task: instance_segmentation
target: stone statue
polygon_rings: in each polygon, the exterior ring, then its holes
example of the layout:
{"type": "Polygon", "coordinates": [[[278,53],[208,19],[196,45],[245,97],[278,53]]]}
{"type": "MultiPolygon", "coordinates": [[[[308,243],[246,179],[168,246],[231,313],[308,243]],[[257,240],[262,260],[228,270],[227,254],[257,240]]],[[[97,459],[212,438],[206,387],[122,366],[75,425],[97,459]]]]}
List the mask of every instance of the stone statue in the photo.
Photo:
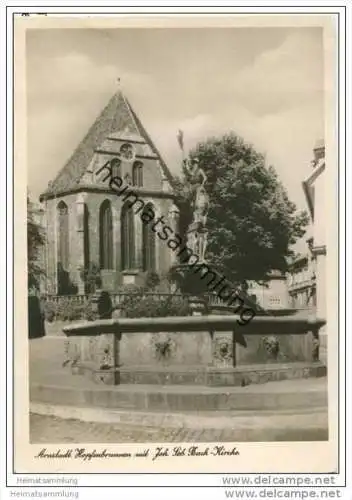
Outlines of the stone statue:
{"type": "Polygon", "coordinates": [[[207,216],[209,205],[209,198],[204,186],[206,182],[207,178],[205,173],[203,169],[199,167],[198,159],[193,159],[192,162],[184,160],[184,166],[185,172],[190,182],[194,187],[195,192],[194,196],[193,209],[193,223],[199,223],[199,226],[205,228],[206,224],[207,216]]]}
{"type": "Polygon", "coordinates": [[[192,161],[185,159],[183,160],[184,168],[186,175],[188,178],[191,184],[197,184],[203,187],[207,179],[206,175],[204,171],[204,170],[199,167],[199,162],[197,158],[195,158],[191,160],[192,161]]]}
{"type": "Polygon", "coordinates": [[[208,234],[206,230],[204,231],[203,231],[199,234],[198,249],[198,254],[200,262],[204,262],[205,260],[205,254],[207,246],[207,240],[208,234]]]}
{"type": "Polygon", "coordinates": [[[191,186],[193,198],[192,208],[193,210],[193,219],[188,229],[187,236],[187,246],[198,258],[200,262],[204,262],[205,254],[207,246],[207,239],[208,233],[206,228],[208,209],[209,211],[209,198],[205,188],[205,184],[207,180],[207,176],[202,168],[200,168],[198,158],[187,160],[184,156],[183,131],[179,130],[177,138],[183,155],[183,168],[186,178],[191,186]]]}
{"type": "Polygon", "coordinates": [[[209,206],[209,198],[203,185],[201,185],[197,188],[195,197],[194,208],[194,222],[200,223],[201,228],[206,228],[207,217],[209,206]]]}
{"type": "Polygon", "coordinates": [[[209,198],[204,186],[206,182],[207,178],[204,170],[199,167],[198,160],[194,159],[191,163],[186,160],[184,162],[185,171],[190,183],[194,186],[193,218],[188,235],[187,245],[198,257],[200,262],[204,262],[205,255],[207,244],[207,229],[206,231],[207,216],[209,208],[209,198]]]}

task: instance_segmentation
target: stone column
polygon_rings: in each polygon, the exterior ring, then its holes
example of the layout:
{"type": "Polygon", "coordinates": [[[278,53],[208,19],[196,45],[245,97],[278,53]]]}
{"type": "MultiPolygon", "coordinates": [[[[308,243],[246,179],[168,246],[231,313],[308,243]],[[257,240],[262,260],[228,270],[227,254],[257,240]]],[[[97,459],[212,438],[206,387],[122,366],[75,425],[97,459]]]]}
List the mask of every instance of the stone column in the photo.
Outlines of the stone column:
{"type": "Polygon", "coordinates": [[[193,296],[189,298],[190,307],[192,316],[201,316],[205,314],[206,314],[206,307],[205,300],[202,298],[194,296],[193,296]]]}

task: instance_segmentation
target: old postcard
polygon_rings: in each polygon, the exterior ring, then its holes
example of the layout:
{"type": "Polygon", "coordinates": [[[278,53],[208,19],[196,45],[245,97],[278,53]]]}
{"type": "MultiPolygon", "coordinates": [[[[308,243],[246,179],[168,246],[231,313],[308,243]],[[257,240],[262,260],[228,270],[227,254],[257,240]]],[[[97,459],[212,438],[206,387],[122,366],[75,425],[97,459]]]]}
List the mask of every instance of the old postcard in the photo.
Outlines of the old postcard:
{"type": "Polygon", "coordinates": [[[15,278],[13,374],[14,416],[14,474],[108,473],[130,473],[228,473],[338,473],[339,364],[339,328],[338,143],[337,17],[332,14],[267,15],[263,14],[139,16],[99,15],[56,16],[14,14],[14,264],[15,278]]]}

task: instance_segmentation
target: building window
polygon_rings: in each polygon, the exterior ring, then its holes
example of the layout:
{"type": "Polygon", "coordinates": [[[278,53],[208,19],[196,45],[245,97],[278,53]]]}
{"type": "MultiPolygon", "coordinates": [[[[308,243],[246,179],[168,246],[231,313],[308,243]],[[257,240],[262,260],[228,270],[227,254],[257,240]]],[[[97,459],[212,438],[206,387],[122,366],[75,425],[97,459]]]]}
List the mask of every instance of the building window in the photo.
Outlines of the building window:
{"type": "Polygon", "coordinates": [[[135,239],[134,220],[134,216],[133,207],[127,202],[123,207],[121,213],[121,231],[122,265],[122,270],[134,269],[135,265],[135,239]]]}
{"type": "MultiPolygon", "coordinates": [[[[155,237],[155,233],[152,229],[152,223],[143,223],[143,236],[142,240],[143,260],[143,271],[156,271],[155,256],[156,242],[155,237]]],[[[149,203],[144,207],[143,213],[150,214],[155,214],[153,205],[149,203]]],[[[141,217],[143,221],[143,214],[141,217]]]]}
{"type": "Polygon", "coordinates": [[[135,186],[142,187],[143,185],[143,166],[142,162],[138,161],[137,161],[133,164],[132,173],[132,184],[135,186]]]}
{"type": "Polygon", "coordinates": [[[84,204],[84,211],[83,224],[84,246],[84,269],[88,268],[90,260],[89,247],[90,249],[89,238],[89,212],[86,204],[84,204]]]}
{"type": "Polygon", "coordinates": [[[120,154],[123,159],[128,161],[132,161],[134,157],[134,150],[131,144],[127,143],[124,143],[120,148],[120,154]]]}
{"type": "Polygon", "coordinates": [[[111,178],[120,177],[121,179],[121,161],[117,158],[113,158],[110,163],[111,171],[111,178]]]}
{"type": "Polygon", "coordinates": [[[113,231],[112,214],[110,201],[106,200],[101,204],[100,210],[99,224],[100,238],[100,269],[113,269],[113,231]]]}
{"type": "Polygon", "coordinates": [[[66,204],[62,201],[57,205],[58,217],[58,244],[57,248],[58,252],[58,263],[63,271],[68,271],[69,265],[69,219],[68,208],[66,204]]]}
{"type": "Polygon", "coordinates": [[[278,297],[273,297],[273,296],[269,298],[269,302],[270,306],[281,306],[281,299],[278,297]]]}

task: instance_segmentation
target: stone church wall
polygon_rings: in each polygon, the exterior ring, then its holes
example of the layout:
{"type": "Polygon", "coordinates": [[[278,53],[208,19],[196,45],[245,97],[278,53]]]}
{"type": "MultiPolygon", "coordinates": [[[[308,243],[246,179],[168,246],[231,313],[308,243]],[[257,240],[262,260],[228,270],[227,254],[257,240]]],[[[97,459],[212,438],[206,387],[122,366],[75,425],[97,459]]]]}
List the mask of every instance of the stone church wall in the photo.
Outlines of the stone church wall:
{"type": "MultiPolygon", "coordinates": [[[[56,278],[58,229],[57,224],[57,206],[62,199],[68,207],[69,217],[69,270],[70,280],[78,286],[78,292],[83,293],[79,269],[84,264],[83,255],[83,233],[78,231],[77,212],[77,200],[78,194],[72,194],[59,198],[47,201],[47,210],[48,224],[47,233],[48,243],[47,274],[51,285],[49,293],[56,294],[56,278]]],[[[102,270],[102,276],[104,288],[110,291],[116,290],[124,281],[121,266],[121,211],[123,200],[113,193],[101,193],[87,192],[85,196],[85,202],[88,212],[89,262],[99,264],[100,260],[99,249],[99,212],[101,204],[107,199],[111,202],[113,225],[113,254],[114,270],[102,270]]],[[[171,259],[171,251],[167,246],[166,242],[159,239],[156,234],[156,260],[157,272],[162,275],[169,270],[171,259]]],[[[136,280],[137,284],[141,281],[142,255],[142,237],[143,223],[138,212],[135,216],[136,264],[138,274],[136,280]]],[[[164,215],[166,224],[168,211],[173,201],[167,199],[158,199],[147,196],[141,196],[146,205],[150,201],[154,207],[156,216],[164,215]]]]}

